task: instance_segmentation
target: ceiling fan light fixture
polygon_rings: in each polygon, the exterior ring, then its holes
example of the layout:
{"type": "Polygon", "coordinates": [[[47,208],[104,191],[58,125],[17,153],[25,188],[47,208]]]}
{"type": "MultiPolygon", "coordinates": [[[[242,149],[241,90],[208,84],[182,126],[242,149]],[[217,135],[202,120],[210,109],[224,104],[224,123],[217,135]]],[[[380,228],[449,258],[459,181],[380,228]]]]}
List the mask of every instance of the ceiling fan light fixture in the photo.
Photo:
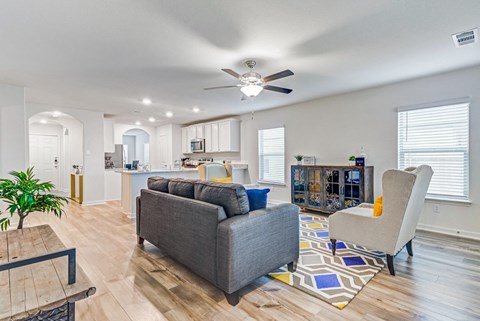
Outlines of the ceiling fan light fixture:
{"type": "Polygon", "coordinates": [[[246,96],[251,97],[256,97],[263,89],[263,87],[258,85],[248,85],[240,88],[240,89],[246,96]]]}

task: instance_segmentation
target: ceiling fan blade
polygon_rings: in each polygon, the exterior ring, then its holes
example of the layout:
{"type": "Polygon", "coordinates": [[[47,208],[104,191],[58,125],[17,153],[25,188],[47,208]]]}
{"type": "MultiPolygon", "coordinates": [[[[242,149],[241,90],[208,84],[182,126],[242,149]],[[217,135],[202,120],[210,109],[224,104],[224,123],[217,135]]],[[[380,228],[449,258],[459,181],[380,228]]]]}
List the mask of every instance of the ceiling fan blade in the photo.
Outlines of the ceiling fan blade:
{"type": "Polygon", "coordinates": [[[241,75],[230,69],[220,69],[223,71],[238,79],[240,79],[241,75]]]}
{"type": "Polygon", "coordinates": [[[240,85],[231,85],[227,86],[222,86],[212,87],[204,88],[204,90],[211,90],[216,89],[231,88],[237,87],[240,85]]]}
{"type": "Polygon", "coordinates": [[[265,85],[264,87],[263,85],[263,89],[267,90],[274,91],[286,94],[288,94],[292,92],[292,89],[285,88],[274,86],[269,85],[265,85]]]}
{"type": "Polygon", "coordinates": [[[263,78],[264,83],[265,82],[269,82],[278,79],[294,75],[294,74],[291,70],[287,69],[287,70],[282,71],[263,78]]]}
{"type": "Polygon", "coordinates": [[[274,91],[284,94],[288,94],[292,92],[294,90],[286,88],[285,88],[274,86],[267,85],[262,87],[264,88],[262,89],[274,91]]]}

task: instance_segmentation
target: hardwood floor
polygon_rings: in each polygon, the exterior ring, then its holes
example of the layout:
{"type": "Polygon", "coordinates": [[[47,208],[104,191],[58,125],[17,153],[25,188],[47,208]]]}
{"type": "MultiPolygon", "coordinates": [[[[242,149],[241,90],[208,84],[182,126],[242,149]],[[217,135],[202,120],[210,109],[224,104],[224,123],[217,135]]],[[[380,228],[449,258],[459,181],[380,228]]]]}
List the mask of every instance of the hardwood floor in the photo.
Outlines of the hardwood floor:
{"type": "Polygon", "coordinates": [[[96,295],[77,304],[77,321],[103,321],[208,320],[480,320],[480,242],[466,240],[428,233],[421,233],[413,242],[414,257],[408,257],[405,250],[395,258],[396,277],[390,276],[386,268],[371,280],[344,310],[339,310],[320,300],[282,283],[263,277],[243,290],[240,304],[233,308],[226,301],[222,292],[168,257],[160,250],[146,242],[144,247],[136,246],[135,223],[120,212],[119,202],[109,202],[105,205],[82,207],[75,203],[69,204],[66,216],[59,220],[52,215],[36,213],[27,218],[27,226],[49,223],[66,246],[77,247],[78,262],[97,288],[96,295]]]}

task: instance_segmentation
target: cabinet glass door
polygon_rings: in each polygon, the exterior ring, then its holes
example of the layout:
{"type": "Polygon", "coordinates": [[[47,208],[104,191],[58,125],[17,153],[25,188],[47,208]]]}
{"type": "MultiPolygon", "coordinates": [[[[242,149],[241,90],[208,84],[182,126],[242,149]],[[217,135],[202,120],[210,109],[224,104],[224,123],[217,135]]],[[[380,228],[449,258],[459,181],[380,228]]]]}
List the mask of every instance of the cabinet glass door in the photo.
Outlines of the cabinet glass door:
{"type": "Polygon", "coordinates": [[[340,177],[341,169],[330,169],[326,168],[324,171],[324,184],[325,188],[324,209],[331,211],[336,211],[342,208],[341,204],[340,193],[340,177]]]}
{"type": "Polygon", "coordinates": [[[321,169],[308,169],[308,207],[322,207],[323,203],[321,189],[322,184],[321,179],[321,169]]]}
{"type": "Polygon", "coordinates": [[[361,203],[362,196],[361,194],[362,174],[360,170],[356,169],[344,169],[344,208],[347,208],[357,206],[361,203]]]}
{"type": "Polygon", "coordinates": [[[306,185],[306,170],[304,167],[296,166],[292,166],[292,174],[291,172],[292,180],[292,203],[303,206],[305,206],[307,198],[306,197],[307,192],[306,185]]]}

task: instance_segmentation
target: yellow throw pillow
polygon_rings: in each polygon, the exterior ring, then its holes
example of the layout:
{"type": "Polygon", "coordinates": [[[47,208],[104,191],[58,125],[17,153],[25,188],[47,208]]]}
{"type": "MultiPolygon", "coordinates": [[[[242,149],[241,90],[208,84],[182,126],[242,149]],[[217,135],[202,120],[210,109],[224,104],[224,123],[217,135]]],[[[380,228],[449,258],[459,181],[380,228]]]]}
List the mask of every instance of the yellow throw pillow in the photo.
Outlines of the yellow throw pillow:
{"type": "Polygon", "coordinates": [[[232,177],[226,177],[224,178],[212,178],[211,180],[212,182],[223,183],[232,183],[232,177]]]}
{"type": "Polygon", "coordinates": [[[378,196],[374,203],[374,211],[373,216],[380,216],[382,215],[383,203],[383,196],[378,196]]]}

